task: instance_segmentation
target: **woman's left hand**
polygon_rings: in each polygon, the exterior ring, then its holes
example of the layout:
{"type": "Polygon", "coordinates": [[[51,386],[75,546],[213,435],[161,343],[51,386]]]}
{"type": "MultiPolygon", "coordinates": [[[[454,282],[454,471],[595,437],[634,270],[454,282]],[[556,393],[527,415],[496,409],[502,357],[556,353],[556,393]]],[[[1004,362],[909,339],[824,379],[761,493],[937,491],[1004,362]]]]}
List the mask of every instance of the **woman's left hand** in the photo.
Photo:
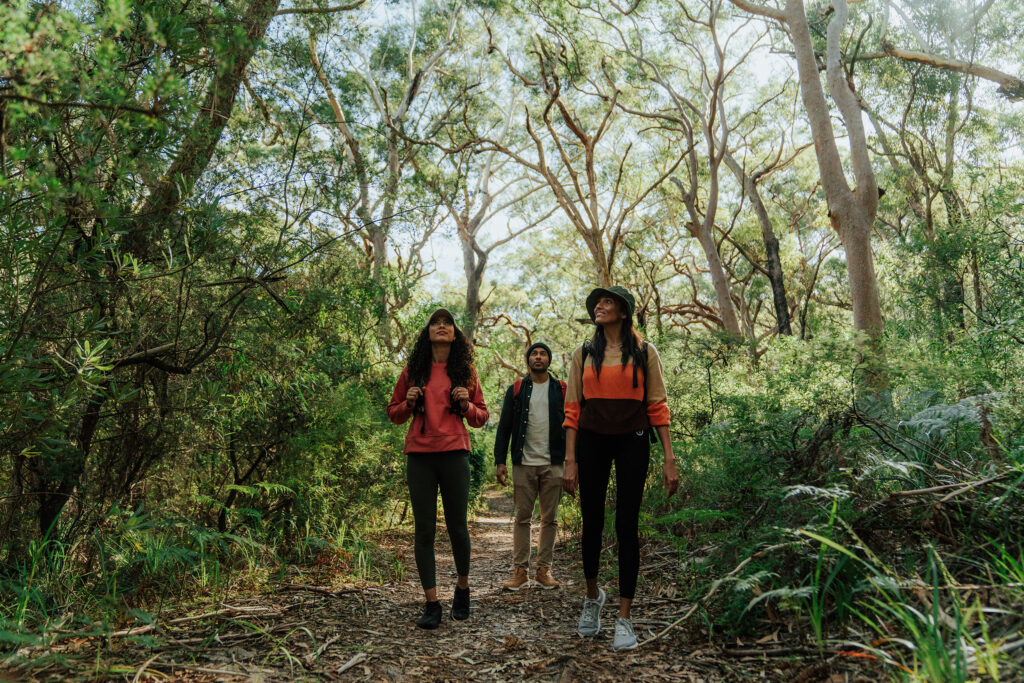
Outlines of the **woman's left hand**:
{"type": "Polygon", "coordinates": [[[667,459],[664,464],[663,469],[663,487],[669,496],[673,495],[678,488],[679,480],[674,459],[667,459]]]}
{"type": "Polygon", "coordinates": [[[469,396],[469,391],[465,386],[454,387],[451,393],[453,401],[459,402],[462,408],[466,408],[468,404],[470,395],[469,396]]]}

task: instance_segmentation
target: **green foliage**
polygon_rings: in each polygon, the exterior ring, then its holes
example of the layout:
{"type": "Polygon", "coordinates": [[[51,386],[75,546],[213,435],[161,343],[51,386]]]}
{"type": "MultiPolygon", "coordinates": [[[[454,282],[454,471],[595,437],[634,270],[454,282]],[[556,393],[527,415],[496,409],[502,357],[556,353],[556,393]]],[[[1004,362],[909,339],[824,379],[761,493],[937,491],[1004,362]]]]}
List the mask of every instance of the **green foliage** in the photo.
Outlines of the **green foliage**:
{"type": "MultiPolygon", "coordinates": [[[[751,67],[780,52],[726,5],[712,37],[708,9],[693,3],[640,3],[628,16],[597,3],[476,3],[316,13],[277,18],[233,92],[214,90],[240,55],[250,5],[127,0],[54,4],[17,0],[0,5],[0,621],[3,650],[156,621],[176,601],[219,598],[295,571],[324,582],[402,577],[401,560],[373,545],[374,533],[398,525],[404,507],[402,435],[383,413],[410,341],[438,301],[476,327],[476,365],[492,412],[517,374],[528,341],[544,340],[554,348],[553,374],[564,379],[571,352],[592,333],[581,302],[596,278],[592,251],[538,174],[520,161],[596,159],[579,201],[558,197],[580,216],[638,202],[621,226],[599,238],[616,280],[632,287],[642,307],[641,325],[664,361],[682,492],[671,500],[660,491],[657,446],[642,519],[649,541],[674,545],[679,561],[665,574],[693,596],[750,558],[707,611],[708,627],[757,632],[763,619],[792,621],[822,653],[843,641],[883,660],[895,676],[935,680],[1020,677],[1010,616],[1024,611],[1024,401],[1024,176],[1018,156],[1024,117],[971,76],[893,59],[860,60],[848,69],[870,117],[881,200],[872,241],[884,311],[885,386],[866,392],[864,347],[851,331],[851,295],[842,241],[834,232],[793,83],[751,67]],[[698,119],[711,113],[733,131],[726,144],[757,179],[779,246],[794,336],[777,336],[762,228],[739,185],[723,171],[713,232],[742,328],[742,339],[721,333],[717,296],[674,183],[638,194],[687,143],[708,147],[698,119]],[[429,253],[460,211],[468,221],[484,196],[497,211],[480,236],[509,242],[479,259],[483,311],[468,311],[460,280],[438,285],[429,253]],[[731,88],[713,102],[702,77],[717,44],[724,47],[731,88]],[[210,102],[234,103],[223,130],[211,131],[210,102]],[[595,131],[608,110],[606,136],[591,149],[571,128],[595,131]],[[514,177],[533,189],[519,198],[491,193],[514,177]],[[685,97],[694,121],[665,117],[685,97]],[[655,65],[675,93],[653,86],[655,65]],[[513,239],[512,232],[536,220],[545,225],[513,239]]],[[[1012,2],[989,3],[985,11],[907,0],[901,21],[885,22],[895,45],[935,39],[935,52],[983,63],[1020,42],[1022,10],[1012,2]]],[[[882,50],[872,4],[854,7],[848,34],[868,52],[882,50]]],[[[491,431],[472,433],[472,495],[477,500],[489,477],[491,431]]],[[[673,179],[695,174],[699,209],[707,209],[712,163],[703,151],[673,179]]],[[[811,9],[812,38],[820,43],[831,14],[811,9]]],[[[579,531],[578,505],[565,501],[562,528],[579,531]]],[[[302,664],[281,647],[267,656],[299,673],[302,664]]]]}

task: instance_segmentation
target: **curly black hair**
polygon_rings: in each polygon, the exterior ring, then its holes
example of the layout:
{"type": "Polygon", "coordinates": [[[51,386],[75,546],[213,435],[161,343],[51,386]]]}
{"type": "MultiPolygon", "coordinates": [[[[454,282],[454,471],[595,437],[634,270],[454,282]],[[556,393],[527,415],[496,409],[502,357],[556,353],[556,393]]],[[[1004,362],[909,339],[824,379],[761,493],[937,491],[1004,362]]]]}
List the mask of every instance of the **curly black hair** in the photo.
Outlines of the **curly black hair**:
{"type": "MultiPolygon", "coordinates": [[[[451,387],[464,386],[472,390],[474,384],[473,351],[466,338],[459,328],[452,321],[454,329],[454,337],[446,365],[446,373],[451,381],[451,387]]],[[[411,350],[408,364],[410,381],[417,386],[425,386],[430,379],[432,360],[432,349],[429,337],[429,327],[433,317],[420,332],[411,350]]]]}

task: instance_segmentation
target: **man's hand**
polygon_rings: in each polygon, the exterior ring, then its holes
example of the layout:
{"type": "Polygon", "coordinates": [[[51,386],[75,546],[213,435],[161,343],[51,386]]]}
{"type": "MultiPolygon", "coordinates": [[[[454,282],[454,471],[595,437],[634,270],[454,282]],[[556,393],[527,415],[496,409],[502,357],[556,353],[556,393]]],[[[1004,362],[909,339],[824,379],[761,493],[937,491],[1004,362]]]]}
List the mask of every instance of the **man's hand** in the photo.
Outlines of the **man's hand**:
{"type": "Polygon", "coordinates": [[[416,402],[423,393],[423,390],[417,386],[413,386],[408,389],[406,396],[407,407],[410,409],[414,408],[416,402]]]}
{"type": "Polygon", "coordinates": [[[563,490],[571,495],[574,495],[577,487],[578,479],[577,465],[575,461],[565,461],[564,471],[562,479],[562,484],[563,490]]]}
{"type": "Polygon", "coordinates": [[[501,463],[496,466],[496,474],[497,480],[500,485],[504,487],[508,485],[508,472],[506,464],[501,463]]]}

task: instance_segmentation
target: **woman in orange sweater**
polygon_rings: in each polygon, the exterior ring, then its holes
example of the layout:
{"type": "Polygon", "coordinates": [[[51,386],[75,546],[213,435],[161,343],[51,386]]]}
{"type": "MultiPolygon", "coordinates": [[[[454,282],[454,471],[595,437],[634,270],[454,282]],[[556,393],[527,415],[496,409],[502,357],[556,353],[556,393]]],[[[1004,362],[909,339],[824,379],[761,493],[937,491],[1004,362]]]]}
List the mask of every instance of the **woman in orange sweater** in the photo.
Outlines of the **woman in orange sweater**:
{"type": "Polygon", "coordinates": [[[600,611],[606,600],[605,592],[597,586],[606,494],[614,462],[616,481],[616,532],[619,548],[618,562],[620,602],[613,643],[614,651],[636,649],[637,641],[630,618],[639,568],[639,513],[650,460],[650,431],[656,430],[664,450],[663,484],[670,496],[679,485],[669,431],[670,418],[660,358],[653,344],[645,343],[633,327],[634,298],[626,288],[615,286],[593,289],[586,301],[587,310],[597,327],[593,338],[574,351],[565,399],[566,456],[562,487],[571,494],[579,484],[582,522],[582,549],[586,594],[577,632],[583,636],[597,635],[600,628],[600,611]]]}
{"type": "Polygon", "coordinates": [[[415,529],[414,555],[426,602],[423,614],[416,622],[418,627],[432,629],[439,627],[442,610],[437,596],[434,548],[437,496],[440,492],[458,577],[450,616],[458,621],[469,617],[469,588],[470,540],[467,523],[467,513],[471,468],[469,459],[470,437],[463,420],[473,427],[482,427],[489,418],[478,376],[472,364],[472,350],[448,309],[439,308],[433,313],[414,344],[409,361],[398,379],[387,412],[392,423],[401,424],[413,417],[405,439],[404,451],[407,455],[407,477],[415,529]]]}

